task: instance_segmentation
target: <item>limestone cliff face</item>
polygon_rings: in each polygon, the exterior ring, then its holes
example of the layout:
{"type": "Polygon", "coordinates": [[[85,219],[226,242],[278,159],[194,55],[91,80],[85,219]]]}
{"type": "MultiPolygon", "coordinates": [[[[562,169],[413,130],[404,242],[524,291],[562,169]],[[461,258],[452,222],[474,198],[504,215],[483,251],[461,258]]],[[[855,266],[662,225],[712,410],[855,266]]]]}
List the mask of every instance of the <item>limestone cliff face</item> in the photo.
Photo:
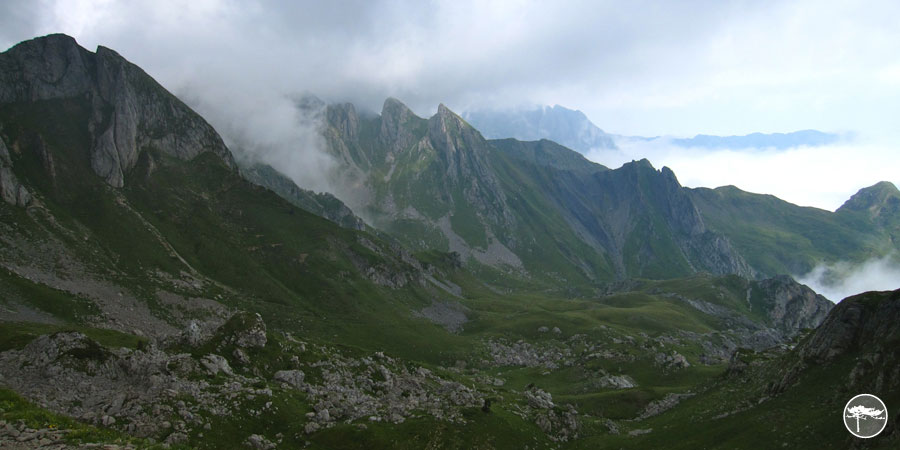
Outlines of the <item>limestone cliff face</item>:
{"type": "Polygon", "coordinates": [[[0,137],[0,197],[9,204],[24,207],[28,205],[31,201],[31,195],[25,187],[21,185],[12,169],[12,161],[6,145],[0,137]]]}
{"type": "Polygon", "coordinates": [[[689,271],[704,271],[715,274],[736,274],[749,278],[754,278],[754,272],[725,237],[708,229],[695,205],[678,181],[674,173],[666,166],[657,172],[647,159],[626,164],[621,168],[596,175],[595,202],[603,206],[599,210],[611,211],[608,217],[602,217],[603,226],[608,230],[607,235],[612,236],[614,245],[627,259],[628,253],[636,251],[643,263],[649,263],[661,256],[657,254],[671,243],[678,255],[677,260],[684,261],[689,271]],[[630,252],[628,247],[637,248],[630,252]]]}
{"type": "MultiPolygon", "coordinates": [[[[513,226],[514,220],[506,201],[506,196],[488,159],[489,145],[483,137],[460,117],[441,103],[437,113],[428,120],[428,131],[424,145],[434,151],[446,184],[443,189],[461,189],[466,203],[474,207],[480,216],[491,225],[513,226]]],[[[446,202],[452,204],[457,200],[447,196],[446,202]]]]}
{"type": "Polygon", "coordinates": [[[383,105],[381,116],[381,123],[378,136],[378,144],[389,151],[385,152],[393,158],[406,149],[410,148],[419,138],[413,131],[409,124],[421,120],[405,105],[399,101],[393,98],[388,98],[383,105]]]}
{"type": "Polygon", "coordinates": [[[207,122],[157,83],[141,69],[127,61],[115,52],[100,46],[94,54],[79,46],[73,38],[63,35],[51,35],[21,43],[0,55],[0,104],[61,99],[80,98],[90,102],[92,114],[89,124],[92,137],[91,168],[112,187],[122,187],[125,182],[125,175],[137,162],[141,151],[150,147],[180,159],[189,160],[204,152],[214,152],[230,167],[234,167],[233,158],[220,137],[207,122]]]}
{"type": "Polygon", "coordinates": [[[757,282],[756,288],[762,290],[764,296],[770,303],[768,318],[771,324],[780,330],[789,334],[804,329],[816,328],[824,321],[834,304],[808,287],[798,283],[788,276],[778,276],[757,282]]]}

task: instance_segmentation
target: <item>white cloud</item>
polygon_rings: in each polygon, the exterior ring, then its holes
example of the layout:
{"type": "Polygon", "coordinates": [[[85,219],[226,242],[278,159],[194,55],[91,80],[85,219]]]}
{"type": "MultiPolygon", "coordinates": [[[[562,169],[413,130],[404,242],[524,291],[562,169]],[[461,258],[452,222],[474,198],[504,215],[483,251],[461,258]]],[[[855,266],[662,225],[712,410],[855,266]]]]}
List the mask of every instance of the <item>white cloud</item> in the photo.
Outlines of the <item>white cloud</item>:
{"type": "Polygon", "coordinates": [[[876,291],[895,290],[900,288],[900,265],[895,257],[890,255],[882,258],[870,260],[862,264],[855,265],[845,262],[818,266],[809,273],[801,276],[795,276],[798,282],[805,284],[818,293],[833,301],[837,302],[847,297],[869,291],[876,291]]]}
{"type": "Polygon", "coordinates": [[[895,120],[900,114],[900,84],[897,80],[900,50],[899,3],[887,0],[865,4],[803,0],[795,2],[753,1],[627,2],[575,0],[560,2],[454,0],[429,2],[386,0],[343,2],[281,2],[210,0],[185,2],[177,0],[8,0],[0,3],[0,47],[50,32],[68,32],[90,49],[101,43],[118,51],[203,112],[223,132],[253,125],[274,131],[293,118],[276,118],[259,102],[273,100],[273,111],[284,110],[278,103],[297,92],[312,92],[330,101],[349,101],[377,111],[386,96],[399,97],[421,115],[429,115],[441,101],[458,111],[481,104],[498,107],[526,104],[557,104],[584,111],[597,125],[612,133],[645,135],[739,134],[807,129],[856,132],[881,138],[882,143],[776,152],[700,152],[654,148],[625,148],[627,156],[649,157],[656,166],[670,165],[688,187],[733,184],[751,191],[772,193],[796,203],[833,209],[858,188],[892,176],[885,171],[898,165],[892,143],[898,141],[895,120]]]}
{"type": "Polygon", "coordinates": [[[682,184],[688,187],[717,187],[731,184],[750,192],[770,194],[800,206],[811,206],[833,211],[860,189],[882,181],[891,181],[900,187],[900,180],[896,168],[900,166],[900,153],[897,146],[863,140],[845,141],[832,145],[816,147],[796,147],[783,150],[769,149],[720,149],[686,148],[673,145],[667,137],[654,140],[622,139],[617,141],[620,150],[596,150],[587,154],[588,159],[615,168],[628,161],[647,158],[658,168],[667,166],[673,170],[682,184]]]}
{"type": "Polygon", "coordinates": [[[852,3],[805,0],[794,2],[699,1],[679,2],[603,2],[580,0],[560,2],[455,0],[430,2],[383,0],[348,2],[279,2],[208,0],[187,2],[172,0],[62,0],[26,1],[9,0],[0,5],[0,46],[50,32],[68,32],[89,48],[101,43],[118,50],[172,88],[223,72],[239,72],[253,82],[354,102],[376,109],[387,95],[399,98],[424,115],[442,102],[460,111],[473,106],[508,106],[526,103],[559,104],[586,112],[602,128],[624,134],[739,134],[812,128],[885,132],[894,129],[892,118],[900,115],[900,88],[894,76],[900,49],[900,30],[895,25],[900,3],[889,1],[868,2],[864,8],[852,3]]]}

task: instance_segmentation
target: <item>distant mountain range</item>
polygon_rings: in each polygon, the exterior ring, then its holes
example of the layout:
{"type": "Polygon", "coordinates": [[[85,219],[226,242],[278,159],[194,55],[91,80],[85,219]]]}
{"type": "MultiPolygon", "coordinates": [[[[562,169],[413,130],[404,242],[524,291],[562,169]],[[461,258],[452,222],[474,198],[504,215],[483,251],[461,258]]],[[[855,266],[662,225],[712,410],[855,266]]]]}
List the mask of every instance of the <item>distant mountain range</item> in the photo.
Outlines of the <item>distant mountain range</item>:
{"type": "Polygon", "coordinates": [[[614,136],[606,133],[590,121],[582,111],[568,109],[558,105],[553,106],[539,106],[532,109],[502,110],[475,110],[463,112],[462,117],[489,139],[513,138],[526,141],[533,141],[547,139],[583,153],[596,149],[616,149],[614,136]]]}
{"type": "Polygon", "coordinates": [[[761,149],[768,148],[783,149],[801,146],[822,146],[832,144],[841,140],[842,136],[838,134],[821,132],[816,130],[804,130],[787,133],[776,133],[766,134],[758,132],[740,136],[717,136],[700,134],[692,138],[672,139],[673,144],[683,147],[697,147],[709,149],[737,149],[756,148],[761,149]]]}
{"type": "Polygon", "coordinates": [[[489,139],[513,138],[526,141],[546,139],[556,142],[584,154],[592,150],[615,149],[619,139],[634,139],[650,141],[663,140],[676,146],[709,149],[763,149],[768,148],[783,149],[801,146],[821,146],[836,143],[848,137],[843,135],[812,130],[804,130],[786,133],[755,133],[739,136],[720,136],[700,134],[690,138],[622,136],[607,133],[591,122],[583,112],[556,105],[554,106],[538,106],[534,108],[498,110],[482,109],[463,112],[462,117],[489,139]]]}

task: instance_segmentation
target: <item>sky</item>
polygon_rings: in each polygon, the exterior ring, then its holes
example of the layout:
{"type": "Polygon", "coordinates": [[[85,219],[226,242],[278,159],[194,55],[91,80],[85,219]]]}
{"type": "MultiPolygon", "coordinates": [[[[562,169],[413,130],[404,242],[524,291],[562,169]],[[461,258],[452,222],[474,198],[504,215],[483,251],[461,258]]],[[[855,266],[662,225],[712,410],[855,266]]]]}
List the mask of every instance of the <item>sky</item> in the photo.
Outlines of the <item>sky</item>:
{"type": "MultiPolygon", "coordinates": [[[[900,111],[900,1],[841,2],[820,0],[780,1],[468,1],[396,1],[284,2],[205,0],[5,0],[0,3],[0,49],[39,35],[57,32],[69,33],[85,48],[110,47],[138,65],[208,118],[229,141],[292,153],[291,143],[311,141],[293,127],[290,98],[310,92],[328,101],[351,101],[362,109],[378,111],[387,96],[399,98],[420,115],[430,116],[441,102],[458,112],[473,108],[510,108],[522,105],[557,104],[585,112],[594,123],[610,133],[641,136],[713,134],[724,135],[816,129],[829,132],[855,132],[860,141],[821,148],[797,148],[784,151],[739,151],[691,152],[658,145],[626,144],[619,153],[595,154],[591,158],[614,167],[626,160],[648,157],[656,167],[670,166],[685,185],[713,187],[732,183],[748,191],[774,194],[794,203],[833,210],[858,189],[881,180],[900,182],[900,134],[895,123],[900,111]]],[[[315,155],[293,158],[296,163],[319,167],[329,162],[315,155]]],[[[326,185],[298,170],[299,183],[315,189],[326,185]]]]}

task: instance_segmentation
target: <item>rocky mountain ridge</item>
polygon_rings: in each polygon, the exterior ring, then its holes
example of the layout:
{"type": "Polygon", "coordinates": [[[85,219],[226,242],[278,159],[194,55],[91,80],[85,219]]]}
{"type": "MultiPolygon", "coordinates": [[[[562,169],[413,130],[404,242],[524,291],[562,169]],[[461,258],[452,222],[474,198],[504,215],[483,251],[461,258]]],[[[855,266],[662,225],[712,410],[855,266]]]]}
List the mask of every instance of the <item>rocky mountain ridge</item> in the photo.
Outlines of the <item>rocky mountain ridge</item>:
{"type": "Polygon", "coordinates": [[[513,140],[490,141],[442,104],[430,119],[418,118],[395,98],[386,100],[381,116],[360,118],[350,104],[327,106],[325,135],[332,153],[345,164],[343,173],[365,191],[365,203],[350,207],[364,210],[375,226],[416,249],[436,248],[460,253],[465,261],[530,275],[547,271],[546,265],[550,260],[573,267],[568,274],[550,275],[559,279],[605,280],[635,276],[661,277],[686,275],[698,271],[752,275],[754,271],[734,252],[727,239],[709,230],[669,169],[655,171],[646,160],[612,171],[586,160],[575,152],[555,144],[525,143],[513,140]],[[544,230],[552,230],[556,237],[549,239],[544,230]]]}
{"type": "Polygon", "coordinates": [[[89,126],[91,138],[91,168],[112,187],[123,187],[127,173],[137,165],[139,155],[145,148],[155,148],[168,155],[185,160],[192,159],[202,152],[213,152],[230,167],[234,167],[233,158],[219,136],[207,122],[172,95],[167,92],[145,73],[110,49],[100,46],[95,54],[83,49],[70,37],[63,35],[51,35],[18,44],[0,55],[0,104],[10,104],[65,99],[83,102],[89,106],[89,126]]]}

